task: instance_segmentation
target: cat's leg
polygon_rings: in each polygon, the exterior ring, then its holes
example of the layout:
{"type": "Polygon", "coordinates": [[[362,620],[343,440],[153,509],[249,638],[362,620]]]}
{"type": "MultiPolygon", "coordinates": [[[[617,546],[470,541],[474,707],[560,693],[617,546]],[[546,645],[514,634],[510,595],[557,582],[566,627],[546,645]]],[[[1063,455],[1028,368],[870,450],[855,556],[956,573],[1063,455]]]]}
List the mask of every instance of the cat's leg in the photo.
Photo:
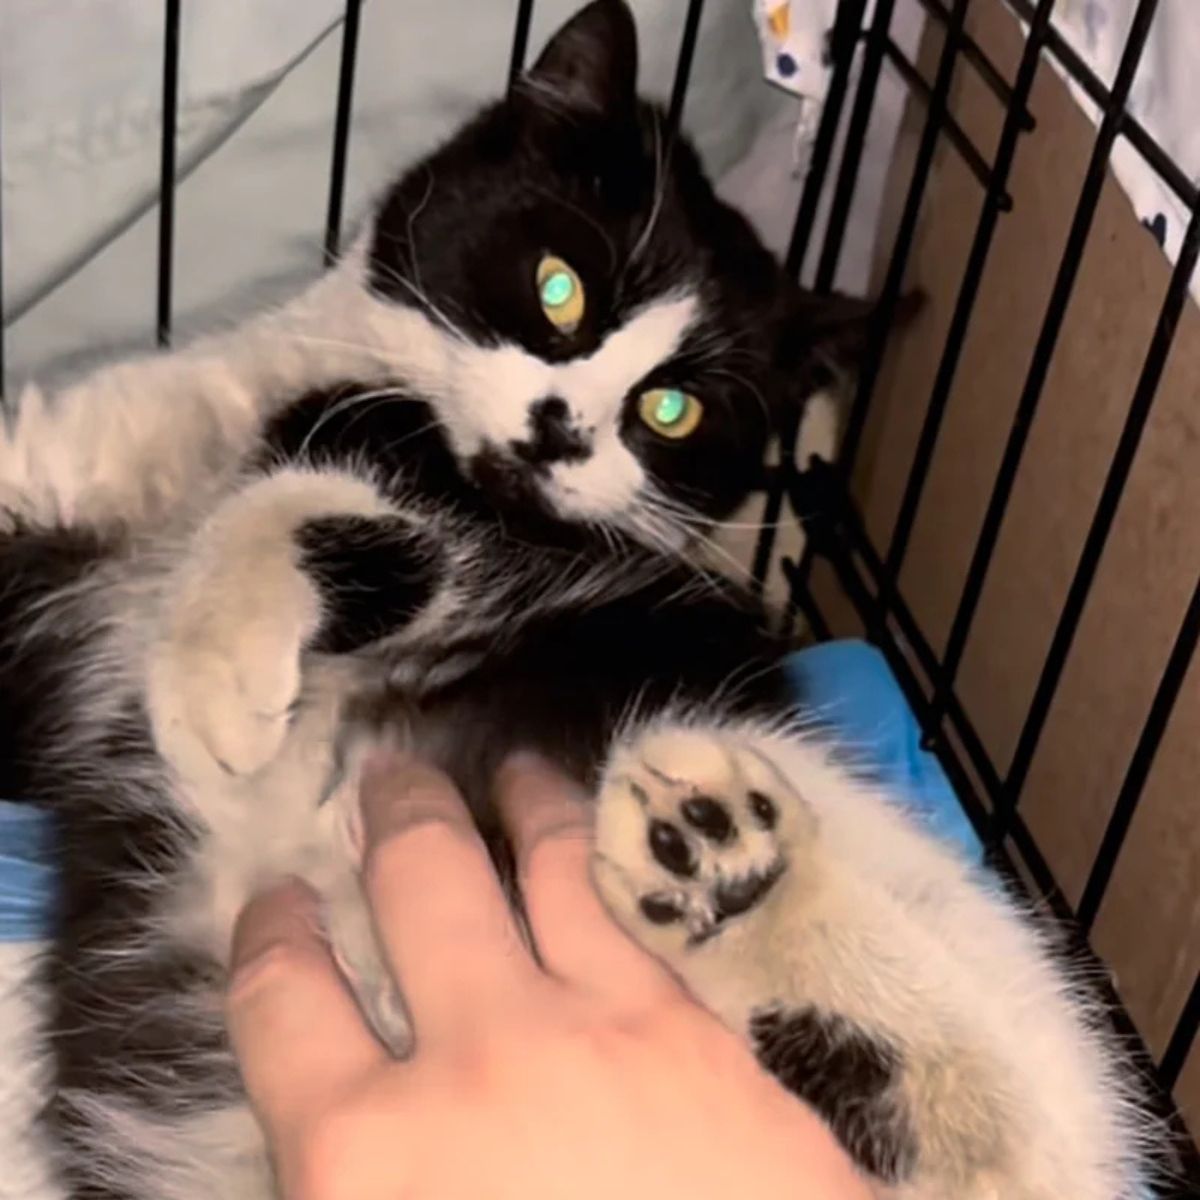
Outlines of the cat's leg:
{"type": "Polygon", "coordinates": [[[287,732],[293,707],[301,692],[301,657],[307,650],[335,654],[349,653],[412,621],[432,603],[439,586],[439,559],[432,531],[403,513],[369,481],[344,471],[287,468],[256,480],[227,498],[191,536],[155,599],[156,618],[146,666],[149,713],[159,750],[185,778],[207,778],[214,772],[247,775],[274,758],[287,732]]]}
{"type": "MultiPolygon", "coordinates": [[[[818,1111],[884,1197],[908,1200],[1034,1200],[1016,1173],[1013,1098],[986,1038],[976,1038],[942,949],[909,919],[879,879],[863,878],[857,862],[849,862],[842,828],[833,838],[826,819],[843,802],[861,817],[854,786],[819,749],[751,724],[657,721],[619,739],[605,772],[598,797],[594,875],[604,900],[623,927],[674,971],[697,999],[748,1040],[763,1066],[818,1111]]],[[[850,835],[866,842],[873,834],[866,826],[850,835]]]]}
{"type": "Polygon", "coordinates": [[[697,998],[751,1041],[762,1063],[818,1110],[863,1167],[887,1183],[901,1183],[912,1172],[916,1151],[910,1120],[898,1095],[896,1051],[886,1040],[840,1016],[819,989],[808,989],[805,966],[792,942],[830,906],[817,815],[800,791],[748,735],[714,725],[655,723],[616,745],[598,796],[594,874],[603,898],[624,927],[676,972],[697,998]]]}
{"type": "Polygon", "coordinates": [[[153,527],[179,508],[196,504],[254,448],[265,421],[307,392],[352,380],[366,392],[403,373],[407,362],[437,361],[439,341],[430,323],[403,306],[379,304],[362,283],[362,252],[353,253],[290,303],[170,352],[157,352],[105,365],[51,393],[31,384],[16,397],[8,421],[0,421],[0,527],[9,513],[39,524],[153,527]]]}

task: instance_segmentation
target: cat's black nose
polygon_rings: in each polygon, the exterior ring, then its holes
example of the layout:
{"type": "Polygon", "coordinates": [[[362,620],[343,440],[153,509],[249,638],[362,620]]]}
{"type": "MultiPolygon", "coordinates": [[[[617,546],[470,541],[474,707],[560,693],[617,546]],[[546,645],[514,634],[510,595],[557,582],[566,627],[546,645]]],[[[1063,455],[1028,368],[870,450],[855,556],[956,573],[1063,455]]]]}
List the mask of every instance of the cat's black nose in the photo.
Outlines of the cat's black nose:
{"type": "Polygon", "coordinates": [[[567,403],[560,397],[551,395],[537,400],[529,408],[528,421],[530,432],[530,439],[511,443],[513,452],[524,461],[532,465],[541,465],[562,461],[582,461],[590,455],[591,449],[588,439],[573,425],[567,403]]]}

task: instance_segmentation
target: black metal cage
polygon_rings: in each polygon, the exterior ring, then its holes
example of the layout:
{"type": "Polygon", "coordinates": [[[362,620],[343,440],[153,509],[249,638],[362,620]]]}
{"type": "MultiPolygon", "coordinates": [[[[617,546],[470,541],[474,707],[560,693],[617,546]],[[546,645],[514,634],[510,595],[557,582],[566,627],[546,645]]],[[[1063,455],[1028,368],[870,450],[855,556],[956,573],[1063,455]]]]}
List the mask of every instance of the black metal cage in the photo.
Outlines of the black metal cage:
{"type": "MultiPolygon", "coordinates": [[[[754,569],[760,585],[772,560],[777,519],[789,503],[808,536],[800,560],[782,563],[790,586],[790,617],[801,613],[818,638],[830,630],[810,585],[815,559],[826,559],[873,641],[883,650],[920,723],[927,747],[936,753],[996,866],[1014,883],[1025,878],[1085,948],[1200,636],[1200,576],[1191,596],[1078,903],[1069,903],[1020,812],[1022,793],[1161,380],[1200,251],[1200,190],[1126,108],[1158,2],[1139,0],[1114,82],[1106,87],[1051,24],[1056,0],[1007,0],[1027,26],[1027,38],[1015,77],[1010,82],[963,28],[970,0],[919,0],[929,19],[945,27],[933,81],[925,80],[889,35],[895,0],[877,0],[869,25],[864,25],[865,0],[841,0],[833,39],[834,72],[786,261],[793,272],[806,260],[823,189],[833,187],[832,205],[818,256],[815,287],[827,291],[833,282],[882,65],[890,62],[925,108],[923,127],[887,268],[871,345],[861,369],[837,462],[794,463],[794,454],[784,454],[770,493],[754,569]],[[958,672],[1094,218],[1116,139],[1125,138],[1188,208],[1190,219],[1116,447],[1010,762],[1005,770],[994,762],[956,689],[958,672]],[[1035,124],[1027,106],[1040,58],[1051,56],[1103,113],[1050,295],[945,645],[939,654],[904,599],[898,581],[998,222],[1020,200],[1008,192],[1010,172],[1022,136],[1035,124]],[[886,547],[875,546],[851,495],[850,481],[909,259],[938,140],[946,138],[979,181],[984,197],[898,512],[886,547]],[[959,70],[973,70],[1006,108],[993,161],[979,151],[946,108],[952,80],[959,70]],[[860,61],[841,158],[834,170],[833,152],[857,57],[860,61]]],[[[1166,1194],[1198,1195],[1200,1183],[1196,1150],[1170,1100],[1200,1025],[1200,979],[1197,975],[1164,1052],[1152,1061],[1114,991],[1108,995],[1119,1032],[1134,1046],[1178,1139],[1184,1168],[1166,1194]]]]}
{"type": "MultiPolygon", "coordinates": [[[[895,0],[841,0],[829,43],[833,73],[785,259],[790,272],[815,258],[814,287],[823,292],[833,287],[879,81],[885,63],[897,72],[924,110],[922,130],[886,270],[868,352],[861,365],[837,460],[794,463],[795,429],[788,432],[780,465],[772,470],[753,572],[760,589],[776,554],[776,526],[790,513],[803,524],[807,540],[799,560],[781,562],[789,587],[788,618],[822,639],[831,629],[811,585],[814,564],[823,559],[884,655],[997,868],[1014,883],[1025,878],[1085,948],[1200,635],[1200,578],[1195,585],[1078,904],[1069,903],[1021,813],[1022,791],[1146,426],[1200,253],[1200,189],[1128,110],[1131,90],[1159,0],[1140,0],[1112,86],[1103,83],[1051,24],[1056,0],[1006,0],[1025,25],[1027,37],[1014,78],[1009,80],[964,26],[971,0],[917,0],[944,35],[932,79],[927,79],[891,37],[895,0]],[[1192,214],[1118,442],[1011,760],[1005,769],[993,761],[956,687],[958,673],[1094,218],[1112,152],[1119,138],[1133,146],[1192,214]],[[1027,107],[1039,62],[1051,58],[1099,108],[1101,117],[1065,244],[944,649],[937,651],[906,601],[899,579],[993,240],[1003,216],[1021,202],[1008,191],[1012,164],[1035,120],[1027,107]],[[849,484],[879,376],[936,153],[944,140],[959,154],[983,190],[983,200],[899,510],[885,547],[872,543],[849,484]],[[978,149],[947,107],[952,83],[960,72],[974,72],[1004,108],[1003,125],[991,160],[978,149]],[[830,201],[820,246],[813,243],[824,198],[830,201]]],[[[1117,1028],[1138,1050],[1159,1107],[1177,1135],[1182,1167],[1163,1195],[1200,1195],[1200,1158],[1170,1099],[1200,1026],[1200,976],[1196,977],[1164,1052],[1152,1061],[1114,993],[1109,994],[1117,1028]]],[[[163,108],[157,278],[157,335],[160,346],[170,343],[180,19],[182,0],[164,0],[163,108]]],[[[338,253],[362,0],[346,0],[324,242],[327,263],[338,253]]],[[[680,1],[680,48],[668,105],[672,126],[682,118],[704,0],[680,1]]],[[[515,0],[509,79],[524,65],[535,0],[515,0]]]]}

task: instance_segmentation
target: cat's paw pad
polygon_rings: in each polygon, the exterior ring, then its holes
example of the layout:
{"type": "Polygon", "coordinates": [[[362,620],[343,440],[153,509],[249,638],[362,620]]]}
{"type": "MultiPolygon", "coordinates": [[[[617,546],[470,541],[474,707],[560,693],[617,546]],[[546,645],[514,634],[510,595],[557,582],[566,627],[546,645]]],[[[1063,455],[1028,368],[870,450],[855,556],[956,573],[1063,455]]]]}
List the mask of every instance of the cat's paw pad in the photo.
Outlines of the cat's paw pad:
{"type": "Polygon", "coordinates": [[[738,732],[667,726],[646,732],[616,750],[599,793],[596,821],[596,878],[603,894],[627,925],[680,931],[688,946],[700,945],[724,930],[730,923],[754,913],[766,903],[790,865],[793,847],[812,829],[812,812],[766,755],[738,732]]]}
{"type": "Polygon", "coordinates": [[[313,620],[310,611],[316,604],[283,604],[266,611],[244,600],[221,612],[207,611],[195,620],[180,619],[151,658],[149,685],[151,716],[159,749],[187,775],[216,768],[229,775],[250,775],[275,758],[288,733],[292,712],[301,688],[301,651],[313,620]]]}

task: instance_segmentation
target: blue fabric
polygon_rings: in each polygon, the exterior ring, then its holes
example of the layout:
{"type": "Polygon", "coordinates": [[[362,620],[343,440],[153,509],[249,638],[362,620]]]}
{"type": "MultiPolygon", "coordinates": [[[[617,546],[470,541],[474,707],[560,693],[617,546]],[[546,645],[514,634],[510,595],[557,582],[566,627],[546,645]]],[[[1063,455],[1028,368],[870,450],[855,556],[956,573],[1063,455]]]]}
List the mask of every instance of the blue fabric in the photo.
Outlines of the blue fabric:
{"type": "Polygon", "coordinates": [[[44,814],[29,806],[0,801],[0,942],[19,942],[36,940],[46,935],[53,890],[53,875],[50,865],[50,824],[44,814]]]}
{"type": "Polygon", "coordinates": [[[788,670],[807,704],[837,731],[839,739],[857,760],[870,767],[888,789],[903,797],[910,809],[934,835],[958,844],[977,860],[982,856],[982,845],[935,756],[921,748],[921,730],[881,651],[859,639],[823,643],[790,656],[788,670]]]}
{"type": "MultiPolygon", "coordinates": [[[[807,702],[836,728],[842,741],[861,761],[870,765],[886,786],[901,795],[934,834],[957,843],[978,858],[981,846],[935,757],[920,748],[920,730],[880,651],[864,642],[849,640],[822,644],[792,655],[786,667],[807,702]]],[[[29,941],[45,936],[53,887],[50,859],[50,829],[45,815],[27,806],[0,801],[0,942],[29,941]]]]}

